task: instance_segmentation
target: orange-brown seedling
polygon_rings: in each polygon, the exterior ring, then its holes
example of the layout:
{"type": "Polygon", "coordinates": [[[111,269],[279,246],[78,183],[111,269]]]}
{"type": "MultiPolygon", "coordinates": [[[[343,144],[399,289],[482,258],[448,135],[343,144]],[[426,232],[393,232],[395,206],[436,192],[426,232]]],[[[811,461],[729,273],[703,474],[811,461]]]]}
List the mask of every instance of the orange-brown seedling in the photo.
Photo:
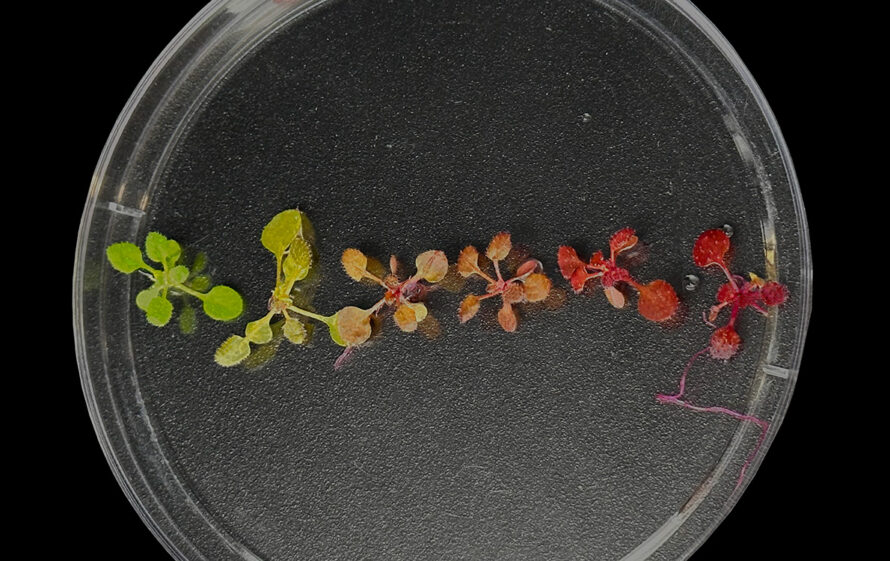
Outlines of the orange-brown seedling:
{"type": "MultiPolygon", "coordinates": [[[[411,332],[417,330],[418,326],[428,315],[427,307],[423,304],[431,285],[443,279],[448,271],[448,262],[444,252],[436,250],[425,251],[415,259],[416,273],[404,280],[399,280],[398,275],[399,264],[395,255],[390,258],[390,272],[381,278],[368,270],[368,259],[359,249],[349,248],[342,253],[341,262],[346,273],[354,280],[368,279],[380,285],[385,291],[383,297],[367,311],[367,317],[362,319],[362,327],[370,323],[370,317],[379,313],[385,307],[391,307],[395,309],[393,317],[397,325],[402,331],[411,332]]],[[[370,326],[366,330],[370,336],[370,326]]]]}
{"type": "Polygon", "coordinates": [[[580,293],[589,280],[600,279],[607,299],[615,308],[623,308],[626,303],[625,295],[620,289],[622,285],[629,285],[639,293],[638,311],[644,318],[657,322],[666,321],[673,317],[680,302],[672,286],[664,280],[656,280],[646,284],[640,284],[623,268],[616,264],[616,259],[620,254],[633,248],[639,240],[632,228],[625,228],[613,234],[610,240],[610,257],[606,260],[601,251],[596,251],[588,262],[582,261],[573,247],[561,246],[558,251],[558,262],[561,273],[570,283],[575,293],[580,293]]]}
{"type": "Polygon", "coordinates": [[[505,279],[501,270],[501,264],[513,249],[510,234],[502,231],[494,236],[486,251],[486,256],[493,265],[494,277],[485,272],[479,265],[479,251],[473,246],[467,246],[461,252],[457,263],[458,272],[464,277],[479,276],[487,282],[486,293],[482,295],[470,294],[462,301],[458,313],[461,323],[465,323],[477,314],[482,300],[497,296],[501,297],[502,305],[498,313],[499,324],[506,332],[514,332],[518,326],[518,319],[514,306],[527,302],[539,302],[545,300],[550,293],[551,281],[542,271],[543,267],[537,259],[528,259],[518,266],[512,278],[505,279]]]}

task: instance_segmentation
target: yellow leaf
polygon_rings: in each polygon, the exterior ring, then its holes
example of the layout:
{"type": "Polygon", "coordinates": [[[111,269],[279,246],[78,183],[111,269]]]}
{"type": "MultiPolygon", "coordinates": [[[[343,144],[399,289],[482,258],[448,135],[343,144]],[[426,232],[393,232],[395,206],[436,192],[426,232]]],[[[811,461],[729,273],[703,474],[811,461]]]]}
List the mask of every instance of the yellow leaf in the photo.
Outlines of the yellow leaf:
{"type": "Polygon", "coordinates": [[[551,281],[547,276],[541,273],[535,273],[528,276],[524,281],[525,289],[525,296],[529,302],[538,302],[546,299],[550,292],[551,286],[551,281]]]}
{"type": "Polygon", "coordinates": [[[493,261],[499,261],[505,259],[511,250],[512,246],[510,234],[506,232],[502,232],[495,235],[488,246],[486,253],[487,257],[493,261]]]}
{"type": "Polygon", "coordinates": [[[416,259],[415,263],[417,270],[417,275],[431,283],[435,283],[443,279],[448,271],[448,263],[446,255],[442,251],[434,250],[430,250],[419,255],[416,259]]]}
{"type": "Polygon", "coordinates": [[[341,258],[342,266],[349,277],[356,281],[360,281],[365,275],[368,261],[366,256],[359,249],[349,248],[344,251],[341,258]]]}

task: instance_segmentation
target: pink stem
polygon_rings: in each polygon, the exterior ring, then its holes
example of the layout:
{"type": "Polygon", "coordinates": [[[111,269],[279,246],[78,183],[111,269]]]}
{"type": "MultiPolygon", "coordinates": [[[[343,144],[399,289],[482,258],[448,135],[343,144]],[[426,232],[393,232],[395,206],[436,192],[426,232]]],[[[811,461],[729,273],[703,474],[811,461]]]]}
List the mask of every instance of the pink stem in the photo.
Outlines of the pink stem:
{"type": "Polygon", "coordinates": [[[710,347],[707,347],[695,353],[688,362],[681,376],[679,383],[679,389],[678,393],[673,395],[660,394],[656,395],[658,400],[664,402],[664,400],[674,401],[684,396],[687,377],[690,370],[694,362],[703,354],[709,351],[710,347]]]}
{"type": "Polygon", "coordinates": [[[741,421],[746,421],[755,424],[761,428],[761,433],[753,450],[748,456],[740,471],[735,488],[736,490],[740,486],[748,469],[753,461],[762,445],[769,428],[769,423],[753,416],[744,414],[724,407],[702,407],[693,405],[686,401],[681,400],[674,396],[666,396],[658,393],[657,400],[662,403],[672,403],[696,412],[715,413],[727,415],[741,421]]]}

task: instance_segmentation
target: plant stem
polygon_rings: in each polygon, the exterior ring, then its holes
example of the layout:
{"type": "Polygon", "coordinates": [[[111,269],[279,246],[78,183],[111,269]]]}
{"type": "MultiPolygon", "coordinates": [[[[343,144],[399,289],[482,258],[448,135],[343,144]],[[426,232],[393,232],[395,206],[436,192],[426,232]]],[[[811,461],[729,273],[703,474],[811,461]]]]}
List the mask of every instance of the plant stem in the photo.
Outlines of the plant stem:
{"type": "Polygon", "coordinates": [[[328,325],[332,324],[334,316],[325,316],[304,310],[292,305],[287,307],[287,310],[319,321],[328,325]]]}

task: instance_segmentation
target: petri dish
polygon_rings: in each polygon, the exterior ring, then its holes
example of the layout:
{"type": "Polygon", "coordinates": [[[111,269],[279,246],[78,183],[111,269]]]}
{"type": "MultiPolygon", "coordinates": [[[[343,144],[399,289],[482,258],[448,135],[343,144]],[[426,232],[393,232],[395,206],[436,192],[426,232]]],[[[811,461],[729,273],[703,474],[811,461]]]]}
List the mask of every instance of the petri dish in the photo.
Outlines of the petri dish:
{"type": "Polygon", "coordinates": [[[777,431],[795,383],[810,308],[811,272],[806,223],[790,159],[768,106],[732,49],[694,7],[684,2],[577,1],[556,3],[328,2],[213,2],[164,51],[130,99],[100,159],[84,213],[75,267],[75,336],[84,392],[104,452],[131,502],[170,554],[176,559],[685,559],[695,550],[738,500],[777,431]],[[600,293],[567,296],[561,308],[526,313],[516,334],[504,334],[484,309],[477,324],[460,325],[454,312],[462,296],[440,292],[428,302],[443,331],[435,341],[400,333],[389,324],[375,342],[335,373],[332,366],[340,350],[317,336],[309,348],[282,346],[262,369],[222,369],[211,358],[218,344],[264,310],[270,264],[258,234],[274,213],[298,205],[315,224],[321,281],[314,302],[319,309],[372,304],[377,294],[343,275],[337,258],[345,247],[359,247],[381,259],[394,252],[408,263],[420,250],[442,248],[453,262],[463,245],[484,246],[493,233],[507,229],[540,260],[558,288],[568,288],[556,272],[556,247],[569,242],[587,253],[605,246],[611,233],[625,225],[636,228],[648,250],[633,274],[665,279],[678,289],[688,315],[675,326],[645,323],[633,310],[613,310],[600,293]],[[710,330],[695,317],[711,304],[720,279],[695,269],[688,254],[702,229],[733,225],[733,269],[773,276],[789,286],[791,298],[777,314],[743,317],[744,351],[725,364],[704,360],[691,375],[697,402],[730,406],[769,421],[772,425],[740,488],[735,479],[759,435],[749,424],[657,404],[655,394],[672,391],[687,359],[707,342],[710,330]],[[246,314],[233,324],[200,319],[194,334],[149,326],[132,301],[145,282],[116,273],[104,262],[104,248],[116,241],[140,242],[155,229],[208,256],[214,280],[237,287],[245,297],[246,314]],[[681,290],[688,273],[701,276],[699,290],[681,290]]]}

